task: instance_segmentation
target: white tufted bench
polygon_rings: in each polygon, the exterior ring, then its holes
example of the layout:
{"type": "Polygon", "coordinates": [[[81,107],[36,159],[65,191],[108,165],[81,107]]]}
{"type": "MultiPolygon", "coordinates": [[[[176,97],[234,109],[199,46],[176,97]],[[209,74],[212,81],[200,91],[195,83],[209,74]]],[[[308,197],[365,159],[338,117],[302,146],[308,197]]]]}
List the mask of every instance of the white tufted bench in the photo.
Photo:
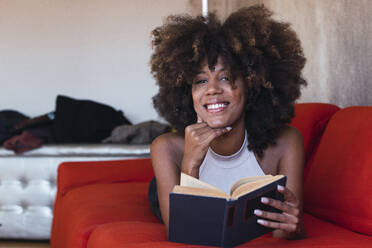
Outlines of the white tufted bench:
{"type": "Polygon", "coordinates": [[[117,160],[141,157],[149,157],[150,149],[149,145],[128,145],[106,144],[87,144],[85,145],[46,145],[38,149],[20,155],[16,155],[11,151],[0,148],[0,239],[49,239],[52,220],[53,206],[56,193],[56,180],[57,168],[60,163],[66,161],[87,161],[110,160],[117,160]]]}

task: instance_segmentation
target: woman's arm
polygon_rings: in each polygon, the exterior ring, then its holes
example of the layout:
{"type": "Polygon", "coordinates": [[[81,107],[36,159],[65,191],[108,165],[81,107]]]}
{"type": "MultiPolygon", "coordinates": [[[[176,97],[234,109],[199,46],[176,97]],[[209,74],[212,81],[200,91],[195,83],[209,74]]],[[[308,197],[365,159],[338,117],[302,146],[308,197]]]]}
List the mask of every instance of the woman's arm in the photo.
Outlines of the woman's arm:
{"type": "Polygon", "coordinates": [[[166,230],[168,234],[169,216],[169,194],[172,190],[174,186],[179,184],[181,171],[194,177],[198,178],[199,174],[199,168],[204,158],[210,143],[213,139],[229,131],[229,128],[222,128],[212,129],[205,123],[198,123],[187,126],[185,130],[185,136],[184,141],[181,142],[182,138],[171,133],[165,134],[160,136],[154,140],[151,146],[151,155],[154,172],[156,178],[159,203],[160,208],[163,221],[166,227],[166,230]]]}
{"type": "Polygon", "coordinates": [[[165,134],[156,138],[153,142],[151,146],[151,154],[152,164],[157,183],[157,190],[161,215],[166,228],[166,232],[168,235],[169,211],[169,194],[172,190],[174,186],[179,184],[180,178],[180,169],[178,166],[177,160],[179,160],[177,157],[179,152],[177,150],[177,146],[174,145],[172,141],[172,134],[165,134]]]}
{"type": "Polygon", "coordinates": [[[283,147],[283,151],[279,163],[279,174],[287,175],[287,182],[286,187],[279,187],[278,191],[284,195],[285,202],[283,202],[272,199],[263,199],[263,203],[284,211],[280,214],[262,211],[256,211],[256,215],[269,220],[260,220],[262,225],[276,229],[272,234],[276,237],[280,237],[290,239],[298,239],[306,237],[302,223],[303,201],[303,186],[304,154],[304,148],[302,135],[297,129],[290,127],[285,130],[280,142],[283,147]]]}

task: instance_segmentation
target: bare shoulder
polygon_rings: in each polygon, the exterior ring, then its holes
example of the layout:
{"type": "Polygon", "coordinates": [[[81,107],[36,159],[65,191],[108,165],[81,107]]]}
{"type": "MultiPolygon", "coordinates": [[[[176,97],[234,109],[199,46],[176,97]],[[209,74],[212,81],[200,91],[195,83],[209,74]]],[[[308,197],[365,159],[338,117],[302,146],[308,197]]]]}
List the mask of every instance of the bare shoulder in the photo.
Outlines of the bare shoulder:
{"type": "Polygon", "coordinates": [[[171,133],[166,133],[159,136],[152,142],[150,150],[151,150],[151,157],[152,159],[156,159],[160,157],[169,161],[172,161],[178,165],[182,161],[184,142],[184,138],[180,135],[181,134],[169,132],[171,133]]]}
{"type": "Polygon", "coordinates": [[[280,171],[286,171],[296,169],[296,171],[298,166],[303,167],[305,153],[304,150],[304,146],[303,137],[300,131],[294,127],[286,126],[282,131],[279,136],[277,142],[280,149],[280,171]]]}
{"type": "Polygon", "coordinates": [[[291,157],[299,156],[299,157],[303,156],[303,141],[302,134],[295,128],[290,126],[286,126],[282,128],[280,133],[276,140],[276,143],[269,146],[264,152],[263,158],[259,158],[258,160],[262,169],[264,170],[265,174],[278,174],[283,168],[283,166],[293,166],[293,163],[288,163],[283,161],[292,160],[291,157]]]}
{"type": "Polygon", "coordinates": [[[175,149],[178,150],[182,148],[183,149],[184,142],[184,138],[180,134],[171,132],[169,132],[159,136],[152,142],[151,146],[151,150],[154,149],[161,149],[170,150],[170,151],[175,149]]]}
{"type": "Polygon", "coordinates": [[[281,148],[285,150],[293,148],[295,146],[303,146],[303,137],[300,131],[294,127],[290,126],[285,126],[281,131],[279,136],[277,140],[278,145],[282,147],[281,148]]]}

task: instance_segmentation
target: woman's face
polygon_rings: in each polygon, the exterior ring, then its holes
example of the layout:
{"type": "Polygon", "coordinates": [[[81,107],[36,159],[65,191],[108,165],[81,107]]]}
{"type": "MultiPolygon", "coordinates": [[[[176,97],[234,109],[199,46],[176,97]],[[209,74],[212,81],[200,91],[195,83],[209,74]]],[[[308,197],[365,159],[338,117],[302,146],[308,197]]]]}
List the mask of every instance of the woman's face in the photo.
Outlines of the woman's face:
{"type": "Polygon", "coordinates": [[[221,58],[219,57],[214,71],[210,70],[207,63],[203,63],[201,70],[194,78],[192,88],[192,93],[194,108],[199,118],[206,123],[212,128],[217,128],[229,126],[233,126],[244,123],[244,107],[245,103],[244,82],[240,77],[232,84],[229,70],[224,65],[221,58]]]}

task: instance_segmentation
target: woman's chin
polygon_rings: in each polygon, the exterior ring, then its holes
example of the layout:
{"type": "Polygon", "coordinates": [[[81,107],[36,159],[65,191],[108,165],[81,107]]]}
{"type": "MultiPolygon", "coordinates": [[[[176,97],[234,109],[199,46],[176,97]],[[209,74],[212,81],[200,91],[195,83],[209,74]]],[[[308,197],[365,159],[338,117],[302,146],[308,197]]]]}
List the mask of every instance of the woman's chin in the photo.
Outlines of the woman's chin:
{"type": "Polygon", "coordinates": [[[209,123],[211,122],[207,122],[208,126],[211,128],[223,128],[227,126],[229,126],[225,123],[213,122],[209,123]]]}

